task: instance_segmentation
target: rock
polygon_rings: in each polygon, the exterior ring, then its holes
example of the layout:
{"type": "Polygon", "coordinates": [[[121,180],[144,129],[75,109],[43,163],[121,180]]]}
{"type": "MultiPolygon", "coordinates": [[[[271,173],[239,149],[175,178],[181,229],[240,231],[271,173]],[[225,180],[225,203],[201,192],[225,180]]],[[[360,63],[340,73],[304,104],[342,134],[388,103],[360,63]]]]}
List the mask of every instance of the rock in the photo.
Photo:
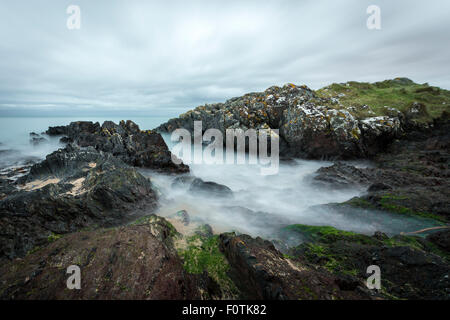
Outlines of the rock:
{"type": "Polygon", "coordinates": [[[37,137],[32,137],[34,138],[30,139],[30,144],[31,144],[35,146],[45,143],[49,142],[48,141],[48,140],[42,137],[36,138],[37,137]]]}
{"type": "Polygon", "coordinates": [[[429,114],[427,110],[427,108],[424,104],[417,102],[415,102],[411,104],[411,105],[408,109],[405,114],[406,116],[409,120],[414,119],[420,118],[421,117],[425,117],[429,116],[429,114]]]}
{"type": "Polygon", "coordinates": [[[171,187],[177,189],[187,189],[190,193],[198,195],[205,195],[217,197],[233,197],[233,192],[229,187],[213,182],[206,182],[199,178],[196,178],[192,176],[186,175],[175,178],[172,183],[171,187]]]}
{"type": "Polygon", "coordinates": [[[72,142],[81,147],[94,147],[96,150],[110,153],[131,166],[143,167],[166,173],[184,173],[189,171],[189,167],[183,164],[175,164],[172,160],[172,156],[168,148],[160,134],[150,130],[142,132],[134,122],[128,120],[122,121],[118,125],[110,121],[105,121],[102,126],[98,123],[80,121],[72,123],[64,128],[60,127],[52,127],[46,132],[50,135],[64,134],[66,137],[61,138],[62,142],[72,142]]]}
{"type": "MultiPolygon", "coordinates": [[[[402,112],[394,108],[387,107],[386,111],[387,115],[370,117],[372,110],[364,111],[364,106],[357,108],[344,108],[337,97],[325,98],[319,98],[316,93],[305,86],[297,86],[289,83],[281,88],[275,86],[268,89],[263,92],[247,94],[241,97],[234,98],[222,103],[200,106],[161,125],[156,129],[162,132],[171,132],[178,128],[184,128],[193,132],[194,121],[202,121],[203,130],[214,128],[219,130],[225,135],[226,129],[279,129],[280,157],[302,157],[318,159],[330,158],[335,159],[350,159],[372,157],[394,139],[403,133],[402,121],[404,117],[402,112]],[[367,113],[362,117],[359,111],[367,113]]],[[[340,99],[347,96],[343,93],[339,93],[340,99]]]]}
{"type": "Polygon", "coordinates": [[[49,237],[54,234],[64,234],[76,231],[87,227],[110,226],[118,225],[154,209],[156,205],[156,195],[149,180],[145,178],[135,170],[109,154],[104,154],[91,147],[84,150],[68,148],[59,150],[47,156],[46,160],[31,167],[30,172],[18,180],[18,191],[9,194],[0,201],[0,259],[22,257],[31,249],[48,244],[49,237]]]}
{"type": "Polygon", "coordinates": [[[209,238],[213,236],[213,231],[212,227],[208,224],[205,224],[200,226],[195,230],[195,234],[198,235],[202,237],[209,238]]]}
{"type": "Polygon", "coordinates": [[[206,195],[210,196],[219,197],[233,197],[233,193],[231,189],[224,185],[219,184],[214,182],[206,182],[201,179],[197,178],[190,183],[189,192],[196,194],[206,195]]]}
{"type": "Polygon", "coordinates": [[[360,290],[344,291],[339,288],[337,278],[325,270],[318,270],[304,264],[300,260],[296,261],[287,259],[276,249],[271,242],[259,238],[255,239],[246,235],[220,234],[221,249],[230,263],[231,269],[230,273],[232,278],[241,291],[244,299],[257,300],[261,299],[280,300],[317,299],[368,299],[370,295],[360,290]]]}
{"type": "Polygon", "coordinates": [[[188,212],[185,210],[181,210],[170,216],[168,217],[175,219],[179,221],[186,226],[189,225],[190,221],[190,218],[188,212]]]}
{"type": "Polygon", "coordinates": [[[449,253],[450,253],[450,229],[444,229],[446,230],[439,231],[431,234],[427,236],[427,240],[435,244],[440,248],[444,250],[449,253]]]}
{"type": "Polygon", "coordinates": [[[293,248],[287,255],[302,259],[317,266],[322,266],[329,270],[332,274],[338,277],[337,284],[341,290],[352,290],[367,279],[366,268],[374,264],[380,267],[381,273],[381,283],[382,289],[378,294],[385,298],[410,299],[448,299],[448,291],[450,280],[446,276],[450,270],[448,261],[444,255],[439,256],[427,240],[419,237],[409,236],[397,236],[390,238],[377,232],[373,237],[335,229],[330,227],[317,227],[305,226],[294,229],[301,233],[302,239],[310,239],[293,248]]]}
{"type": "Polygon", "coordinates": [[[371,192],[383,191],[392,189],[392,187],[388,185],[381,182],[377,182],[370,185],[367,191],[370,193],[371,192]]]}
{"type": "Polygon", "coordinates": [[[0,298],[17,300],[40,299],[50,300],[57,299],[96,299],[100,300],[119,299],[167,299],[184,300],[199,299],[206,289],[199,286],[201,282],[199,276],[189,274],[183,269],[183,265],[174,248],[171,240],[172,228],[161,218],[154,216],[145,222],[118,228],[79,232],[64,236],[46,247],[24,257],[0,266],[0,298]],[[68,290],[66,284],[68,276],[66,269],[71,265],[79,266],[81,274],[81,290],[68,290]]]}
{"type": "Polygon", "coordinates": [[[314,178],[314,182],[321,185],[326,186],[330,186],[334,188],[355,188],[367,186],[374,179],[371,171],[364,169],[360,169],[350,165],[340,162],[338,162],[329,167],[323,167],[316,171],[314,178]]]}
{"type": "Polygon", "coordinates": [[[28,135],[30,135],[30,139],[29,141],[32,145],[36,146],[43,143],[47,143],[48,141],[47,139],[38,134],[34,132],[32,132],[28,135]]]}

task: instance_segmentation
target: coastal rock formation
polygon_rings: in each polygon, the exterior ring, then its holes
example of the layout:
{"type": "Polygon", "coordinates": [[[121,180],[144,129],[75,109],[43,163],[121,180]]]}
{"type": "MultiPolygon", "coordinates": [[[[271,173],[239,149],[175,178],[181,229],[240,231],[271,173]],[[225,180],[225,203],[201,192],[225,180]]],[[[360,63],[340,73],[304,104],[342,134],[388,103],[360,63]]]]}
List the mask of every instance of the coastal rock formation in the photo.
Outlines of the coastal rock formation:
{"type": "Polygon", "coordinates": [[[151,216],[143,221],[124,227],[78,232],[67,235],[45,247],[20,259],[2,264],[0,268],[0,299],[179,299],[200,299],[202,283],[200,276],[189,274],[184,270],[182,263],[173,246],[172,240],[174,229],[162,218],[151,216]],[[81,290],[68,290],[66,283],[69,276],[65,270],[72,265],[76,265],[80,268],[81,282],[81,290]]]}
{"type": "Polygon", "coordinates": [[[168,121],[156,129],[162,132],[171,132],[178,128],[184,128],[193,132],[194,121],[202,121],[202,127],[204,131],[210,128],[218,129],[224,134],[227,129],[279,129],[280,145],[280,155],[288,157],[348,159],[373,157],[388,144],[412,128],[427,127],[432,117],[424,104],[414,102],[415,98],[435,104],[433,116],[450,101],[450,94],[443,89],[438,92],[439,97],[427,91],[428,85],[417,85],[405,77],[372,84],[352,82],[344,84],[336,84],[314,91],[305,86],[290,84],[279,87],[274,86],[262,92],[247,94],[241,97],[234,98],[222,103],[204,105],[196,108],[168,121]],[[383,101],[394,104],[394,106],[378,105],[383,101]],[[366,100],[371,106],[364,104],[366,100]]]}
{"type": "Polygon", "coordinates": [[[379,266],[381,271],[381,289],[377,294],[388,299],[449,299],[450,279],[448,275],[450,271],[448,260],[449,252],[441,249],[431,242],[421,237],[398,235],[390,238],[378,231],[373,237],[340,230],[330,227],[319,227],[300,225],[294,225],[287,228],[292,232],[296,232],[306,241],[290,250],[289,255],[302,261],[306,261],[316,266],[321,266],[337,276],[343,276],[341,284],[352,290],[368,278],[366,271],[368,266],[375,265],[379,266]]]}
{"type": "Polygon", "coordinates": [[[338,287],[339,279],[326,270],[319,270],[301,261],[293,261],[284,257],[274,246],[271,242],[258,238],[253,238],[247,235],[224,234],[220,236],[220,245],[231,266],[230,275],[241,291],[243,298],[257,300],[261,299],[278,300],[319,299],[369,299],[373,297],[367,289],[364,289],[363,282],[358,282],[356,286],[348,290],[338,287]]]}
{"type": "Polygon", "coordinates": [[[20,257],[24,256],[28,251],[47,244],[50,240],[61,235],[88,227],[111,226],[119,224],[141,215],[147,210],[153,210],[156,205],[156,195],[149,180],[144,177],[132,168],[110,154],[97,151],[92,146],[82,150],[69,146],[47,156],[46,160],[32,166],[29,173],[18,180],[14,189],[9,191],[0,202],[0,259],[20,257]]]}
{"type": "Polygon", "coordinates": [[[394,142],[374,158],[375,167],[359,168],[343,163],[336,163],[332,166],[319,169],[316,173],[314,180],[321,185],[333,188],[353,187],[358,186],[368,187],[367,194],[350,200],[347,204],[358,207],[373,208],[390,211],[401,214],[411,214],[434,218],[444,221],[449,221],[450,203],[450,121],[444,117],[434,120],[433,129],[422,131],[413,131],[407,136],[394,142]]]}
{"type": "Polygon", "coordinates": [[[162,172],[169,173],[184,173],[189,171],[189,167],[183,164],[175,164],[172,160],[171,154],[168,148],[160,134],[150,130],[146,131],[140,130],[138,125],[129,120],[125,122],[122,120],[118,125],[111,121],[106,121],[101,125],[98,123],[78,121],[79,122],[73,122],[67,126],[51,127],[45,132],[49,135],[64,135],[61,142],[70,143],[74,143],[81,147],[93,146],[96,150],[110,153],[124,162],[132,166],[148,168],[162,172]]]}

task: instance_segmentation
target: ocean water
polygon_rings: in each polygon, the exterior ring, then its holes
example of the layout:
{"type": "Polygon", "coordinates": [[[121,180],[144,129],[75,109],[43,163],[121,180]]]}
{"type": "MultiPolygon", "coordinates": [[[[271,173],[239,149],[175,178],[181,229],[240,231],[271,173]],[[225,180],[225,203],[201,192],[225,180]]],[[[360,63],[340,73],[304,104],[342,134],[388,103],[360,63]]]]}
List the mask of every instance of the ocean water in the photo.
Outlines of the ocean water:
{"type": "MultiPolygon", "coordinates": [[[[332,162],[297,160],[286,164],[281,162],[278,174],[267,176],[261,175],[259,166],[246,164],[242,165],[232,164],[217,165],[199,164],[190,165],[192,174],[206,181],[211,181],[225,185],[232,189],[235,196],[231,199],[219,199],[205,195],[192,194],[183,189],[175,189],[171,187],[174,177],[163,175],[144,169],[139,170],[161,191],[160,205],[157,214],[168,217],[179,210],[187,210],[193,221],[210,224],[216,232],[235,231],[272,239],[281,226],[294,223],[316,225],[330,225],[340,229],[370,234],[376,231],[383,231],[390,235],[402,232],[409,232],[437,225],[433,220],[401,216],[380,211],[353,209],[338,211],[319,205],[331,203],[340,203],[365,193],[365,188],[357,188],[342,190],[319,187],[313,183],[313,177],[316,170],[323,166],[331,166],[332,162]]],[[[50,126],[66,125],[73,121],[97,121],[101,123],[107,119],[118,123],[122,118],[107,117],[71,118],[10,118],[0,117],[0,171],[12,166],[19,166],[31,161],[35,162],[61,147],[58,137],[46,137],[50,142],[33,147],[29,141],[29,132],[42,133],[50,126]]],[[[130,118],[142,129],[152,129],[169,119],[164,117],[130,118]]],[[[163,136],[170,149],[174,146],[169,135],[163,136]]],[[[360,166],[366,166],[365,162],[355,163],[360,166]]]]}

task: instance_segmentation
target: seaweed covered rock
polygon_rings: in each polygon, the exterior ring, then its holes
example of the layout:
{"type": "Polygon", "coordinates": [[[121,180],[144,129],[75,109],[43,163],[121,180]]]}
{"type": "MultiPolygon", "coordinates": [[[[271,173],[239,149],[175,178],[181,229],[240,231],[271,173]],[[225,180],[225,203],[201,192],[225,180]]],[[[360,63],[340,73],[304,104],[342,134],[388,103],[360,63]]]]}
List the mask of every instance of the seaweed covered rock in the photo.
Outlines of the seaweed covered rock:
{"type": "Polygon", "coordinates": [[[46,245],[52,236],[76,231],[87,227],[110,226],[117,225],[155,208],[157,199],[156,195],[149,180],[114,156],[100,152],[91,147],[83,150],[69,147],[59,150],[47,156],[46,160],[33,166],[28,174],[18,180],[15,190],[6,195],[0,202],[0,259],[21,257],[37,246],[46,245]]]}
{"type": "Polygon", "coordinates": [[[175,164],[172,160],[172,156],[168,148],[160,134],[151,130],[145,131],[140,130],[138,125],[129,120],[125,122],[122,120],[118,125],[110,121],[106,121],[102,124],[82,121],[74,122],[65,127],[51,127],[47,130],[47,134],[52,135],[66,135],[64,142],[72,142],[81,147],[93,146],[96,150],[110,153],[124,162],[132,166],[148,168],[167,173],[182,173],[190,171],[187,165],[181,164],[175,164]]]}
{"type": "Polygon", "coordinates": [[[67,235],[55,241],[46,247],[28,255],[24,258],[5,263],[0,266],[0,299],[171,299],[181,300],[188,299],[200,299],[202,284],[199,277],[187,273],[173,246],[173,227],[161,217],[151,216],[132,225],[115,228],[78,232],[67,235]],[[65,272],[71,264],[80,267],[81,289],[68,290],[66,283],[70,275],[65,272]]]}

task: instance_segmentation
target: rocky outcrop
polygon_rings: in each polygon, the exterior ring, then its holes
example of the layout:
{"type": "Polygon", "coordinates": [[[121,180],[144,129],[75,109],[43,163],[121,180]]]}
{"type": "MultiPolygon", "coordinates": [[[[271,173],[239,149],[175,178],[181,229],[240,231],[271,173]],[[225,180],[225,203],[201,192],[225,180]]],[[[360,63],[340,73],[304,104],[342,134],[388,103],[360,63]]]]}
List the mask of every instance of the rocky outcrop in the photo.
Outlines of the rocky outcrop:
{"type": "Polygon", "coordinates": [[[318,184],[332,188],[355,187],[367,187],[367,194],[349,201],[350,205],[386,210],[402,214],[412,214],[449,221],[450,203],[450,186],[449,181],[450,173],[449,169],[450,165],[450,123],[448,119],[441,118],[436,120],[433,125],[433,130],[411,132],[407,137],[395,141],[381,153],[374,158],[375,167],[359,168],[343,163],[336,163],[332,166],[319,169],[316,173],[314,179],[318,184]]]}
{"type": "Polygon", "coordinates": [[[120,224],[141,215],[148,210],[153,210],[156,205],[156,195],[149,180],[144,177],[132,168],[110,154],[97,151],[92,146],[82,150],[69,146],[47,156],[46,160],[31,167],[30,172],[18,180],[13,191],[8,193],[0,202],[0,259],[21,257],[34,248],[48,244],[48,240],[55,236],[72,232],[88,227],[111,226],[120,224]]]}
{"type": "Polygon", "coordinates": [[[65,135],[60,142],[73,143],[81,147],[93,146],[96,150],[110,153],[124,162],[132,166],[148,168],[158,171],[168,173],[184,173],[189,171],[189,167],[183,164],[175,164],[172,160],[171,154],[168,148],[160,134],[150,130],[143,131],[133,122],[129,120],[127,121],[121,121],[118,125],[110,121],[105,121],[102,126],[98,123],[78,121],[72,123],[64,127],[51,127],[45,132],[49,135],[65,135]]]}
{"type": "Polygon", "coordinates": [[[319,270],[299,260],[295,261],[286,258],[277,250],[271,242],[259,238],[255,239],[247,235],[221,234],[220,239],[221,249],[227,258],[231,268],[230,275],[241,291],[244,299],[294,300],[303,299],[372,299],[371,293],[362,286],[362,282],[358,282],[356,286],[349,290],[339,287],[339,278],[333,275],[326,270],[319,270]]]}
{"type": "Polygon", "coordinates": [[[385,298],[390,299],[449,299],[450,281],[449,277],[450,267],[448,261],[448,252],[442,250],[426,239],[416,236],[408,236],[400,235],[390,238],[379,232],[372,237],[345,231],[341,231],[330,227],[318,227],[298,225],[288,227],[292,231],[297,232],[305,242],[290,250],[289,255],[327,269],[336,276],[344,276],[341,283],[353,291],[357,284],[366,281],[368,276],[366,272],[368,266],[377,265],[381,272],[381,290],[377,293],[385,298]]]}
{"type": "Polygon", "coordinates": [[[280,151],[282,156],[292,156],[321,159],[326,158],[338,158],[345,159],[352,158],[371,157],[381,150],[384,146],[402,133],[402,124],[403,114],[395,108],[389,108],[396,111],[390,115],[358,117],[354,107],[345,109],[332,99],[319,98],[316,93],[305,86],[297,86],[290,83],[280,88],[275,86],[263,92],[247,94],[238,98],[234,98],[222,103],[201,106],[161,125],[158,130],[164,132],[171,132],[178,128],[184,128],[193,132],[194,121],[202,121],[203,129],[215,128],[225,133],[226,129],[280,129],[280,151]]]}
{"type": "Polygon", "coordinates": [[[141,222],[118,228],[103,229],[73,233],[55,241],[46,247],[22,258],[0,265],[0,299],[114,299],[169,299],[180,300],[201,298],[202,283],[200,276],[189,274],[184,270],[183,265],[173,246],[172,239],[174,232],[173,227],[162,218],[151,216],[141,222]],[[65,272],[71,264],[80,267],[81,289],[68,290],[66,282],[70,275],[65,272]]]}

